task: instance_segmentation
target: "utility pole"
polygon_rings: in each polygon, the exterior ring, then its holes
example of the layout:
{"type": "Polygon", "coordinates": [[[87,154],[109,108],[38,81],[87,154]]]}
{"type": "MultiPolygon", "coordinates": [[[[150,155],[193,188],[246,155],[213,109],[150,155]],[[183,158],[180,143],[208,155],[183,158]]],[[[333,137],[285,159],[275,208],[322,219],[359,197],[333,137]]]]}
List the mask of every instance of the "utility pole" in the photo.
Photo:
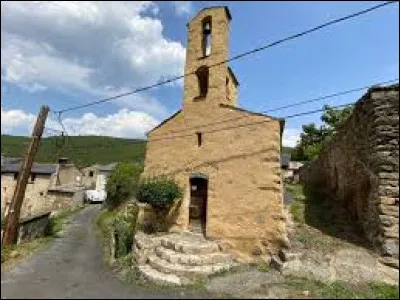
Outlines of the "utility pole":
{"type": "Polygon", "coordinates": [[[19,224],[20,211],[21,209],[25,194],[26,188],[33,164],[44,129],[45,122],[50,108],[45,104],[41,109],[36,121],[35,126],[33,130],[31,142],[23,160],[20,171],[18,175],[17,182],[11,203],[8,211],[6,227],[2,237],[2,242],[6,245],[14,244],[16,242],[19,224]]]}

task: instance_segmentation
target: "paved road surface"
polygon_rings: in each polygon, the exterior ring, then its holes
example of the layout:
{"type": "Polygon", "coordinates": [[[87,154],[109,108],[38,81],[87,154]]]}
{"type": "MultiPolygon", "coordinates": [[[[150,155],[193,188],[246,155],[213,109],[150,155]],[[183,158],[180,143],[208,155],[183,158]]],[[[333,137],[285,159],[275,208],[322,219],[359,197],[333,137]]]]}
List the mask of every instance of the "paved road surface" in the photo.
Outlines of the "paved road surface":
{"type": "Polygon", "coordinates": [[[22,299],[33,298],[82,298],[117,298],[121,299],[150,298],[186,298],[207,297],[206,292],[194,291],[184,291],[180,288],[169,291],[153,291],[144,287],[139,287],[132,284],[125,284],[108,272],[103,262],[103,254],[101,246],[96,236],[93,222],[99,211],[98,205],[92,205],[74,215],[63,236],[54,240],[50,246],[40,251],[8,272],[1,273],[1,299],[18,298],[22,299]]]}

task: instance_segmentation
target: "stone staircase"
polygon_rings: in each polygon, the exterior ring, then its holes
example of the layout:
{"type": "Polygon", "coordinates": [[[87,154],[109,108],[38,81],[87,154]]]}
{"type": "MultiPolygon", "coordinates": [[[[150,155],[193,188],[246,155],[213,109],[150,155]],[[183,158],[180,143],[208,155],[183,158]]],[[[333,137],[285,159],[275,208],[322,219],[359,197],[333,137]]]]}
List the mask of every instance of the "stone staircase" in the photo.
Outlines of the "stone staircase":
{"type": "Polygon", "coordinates": [[[183,285],[192,283],[196,280],[204,278],[214,273],[231,268],[235,264],[232,255],[221,251],[217,243],[212,241],[206,240],[201,234],[189,233],[175,233],[151,237],[140,233],[135,236],[135,241],[134,252],[140,273],[149,280],[160,284],[175,285],[183,285]]]}

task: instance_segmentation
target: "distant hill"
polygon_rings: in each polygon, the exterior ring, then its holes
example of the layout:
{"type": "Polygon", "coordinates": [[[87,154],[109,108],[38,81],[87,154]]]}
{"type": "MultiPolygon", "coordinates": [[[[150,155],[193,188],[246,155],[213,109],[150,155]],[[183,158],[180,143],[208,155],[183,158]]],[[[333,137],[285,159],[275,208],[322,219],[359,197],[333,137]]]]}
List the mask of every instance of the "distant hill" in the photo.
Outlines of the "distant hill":
{"type": "MultiPolygon", "coordinates": [[[[42,139],[36,161],[46,163],[52,163],[56,162],[57,156],[62,157],[67,157],[79,167],[89,166],[95,164],[106,164],[114,162],[134,162],[143,163],[145,158],[146,140],[118,138],[101,136],[74,136],[72,137],[65,137],[64,142],[64,147],[57,147],[62,145],[62,141],[60,137],[48,137],[42,139]],[[62,149],[59,156],[57,154],[58,148],[62,149]]],[[[1,143],[2,153],[10,157],[23,157],[25,154],[30,141],[29,137],[1,135],[1,143]]],[[[283,147],[283,153],[290,153],[293,148],[283,147]]]]}
{"type": "MultiPolygon", "coordinates": [[[[60,137],[51,137],[43,138],[41,142],[36,160],[38,162],[44,162],[51,163],[56,161],[58,149],[62,149],[59,156],[68,158],[79,167],[89,166],[97,163],[102,164],[106,164],[114,162],[137,162],[141,163],[144,161],[146,145],[146,141],[142,140],[97,136],[74,136],[64,138],[64,147],[58,147],[62,145],[62,141],[60,137]]],[[[29,137],[1,135],[1,146],[3,154],[10,157],[23,157],[25,154],[30,141],[29,137]]]]}

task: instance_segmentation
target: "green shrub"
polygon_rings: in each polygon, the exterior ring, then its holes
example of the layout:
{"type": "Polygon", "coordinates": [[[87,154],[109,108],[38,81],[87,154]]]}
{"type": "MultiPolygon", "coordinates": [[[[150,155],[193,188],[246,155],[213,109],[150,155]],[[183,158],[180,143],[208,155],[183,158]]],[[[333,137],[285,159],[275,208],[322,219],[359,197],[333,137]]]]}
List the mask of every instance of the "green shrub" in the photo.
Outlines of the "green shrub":
{"type": "Polygon", "coordinates": [[[181,198],[183,194],[181,189],[174,180],[169,178],[163,177],[158,177],[160,178],[147,179],[139,183],[139,185],[136,193],[136,197],[138,201],[149,204],[156,210],[164,210],[170,207],[176,199],[181,198]]]}
{"type": "Polygon", "coordinates": [[[110,247],[115,246],[115,258],[123,258],[131,252],[133,244],[133,238],[136,231],[136,222],[138,214],[138,210],[136,206],[128,208],[127,213],[123,211],[106,211],[101,212],[97,220],[97,224],[100,231],[106,252],[106,259],[109,263],[111,258],[110,256],[112,252],[110,247]],[[115,245],[112,245],[112,234],[114,234],[115,240],[115,245]]]}
{"type": "Polygon", "coordinates": [[[132,249],[133,243],[133,238],[136,231],[136,222],[138,213],[138,209],[135,207],[130,209],[127,214],[121,213],[117,214],[113,221],[113,231],[115,235],[115,242],[116,240],[115,249],[115,254],[116,258],[123,257],[130,253],[132,249]]]}
{"type": "Polygon", "coordinates": [[[129,200],[130,197],[135,194],[137,187],[140,175],[143,170],[143,166],[137,164],[119,163],[116,167],[110,174],[107,180],[106,187],[107,197],[105,201],[105,206],[110,209],[112,209],[123,203],[125,201],[129,200]]]}

